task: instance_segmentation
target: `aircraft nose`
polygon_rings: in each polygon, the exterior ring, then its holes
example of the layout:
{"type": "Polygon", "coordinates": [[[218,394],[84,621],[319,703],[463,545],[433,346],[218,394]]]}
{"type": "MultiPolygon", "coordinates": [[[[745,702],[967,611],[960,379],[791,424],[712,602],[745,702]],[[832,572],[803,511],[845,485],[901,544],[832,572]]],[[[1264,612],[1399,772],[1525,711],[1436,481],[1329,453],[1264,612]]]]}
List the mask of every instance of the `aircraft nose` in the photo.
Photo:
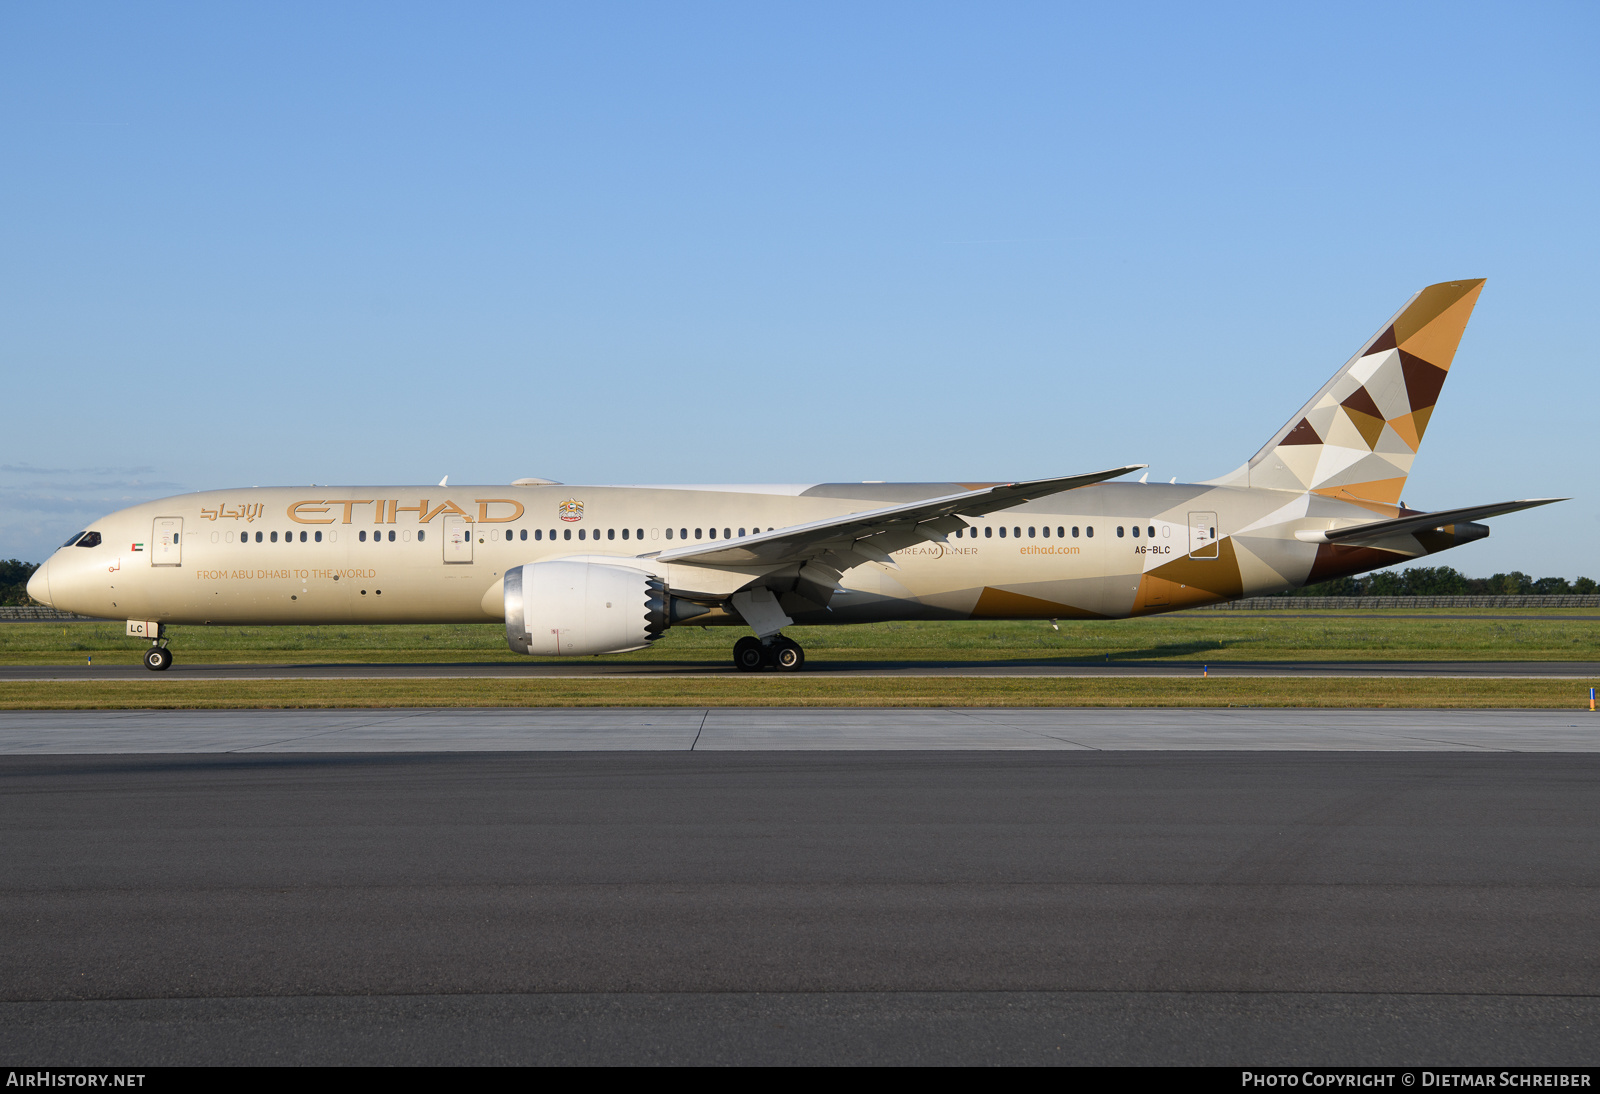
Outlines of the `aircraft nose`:
{"type": "Polygon", "coordinates": [[[48,560],[37,568],[28,581],[26,588],[27,594],[34,600],[47,606],[51,605],[48,573],[50,564],[48,560]]]}

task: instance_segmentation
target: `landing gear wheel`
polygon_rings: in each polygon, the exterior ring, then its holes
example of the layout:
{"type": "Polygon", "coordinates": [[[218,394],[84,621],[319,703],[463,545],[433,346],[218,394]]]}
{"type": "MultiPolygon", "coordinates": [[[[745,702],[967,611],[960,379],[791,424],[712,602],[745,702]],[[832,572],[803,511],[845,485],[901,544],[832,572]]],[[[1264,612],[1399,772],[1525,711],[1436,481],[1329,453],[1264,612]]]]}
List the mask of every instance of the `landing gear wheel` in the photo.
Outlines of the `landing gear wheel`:
{"type": "Polygon", "coordinates": [[[775,649],[773,653],[773,664],[779,671],[796,671],[803,667],[805,659],[802,647],[790,639],[780,637],[775,644],[775,649]]]}
{"type": "Polygon", "coordinates": [[[739,670],[746,671],[758,671],[763,667],[765,660],[765,652],[759,639],[747,635],[736,642],[733,653],[734,663],[739,670]]]}
{"type": "Polygon", "coordinates": [[[173,656],[169,649],[163,646],[153,646],[144,654],[144,662],[147,668],[153,671],[163,671],[170,667],[173,662],[173,656]]]}

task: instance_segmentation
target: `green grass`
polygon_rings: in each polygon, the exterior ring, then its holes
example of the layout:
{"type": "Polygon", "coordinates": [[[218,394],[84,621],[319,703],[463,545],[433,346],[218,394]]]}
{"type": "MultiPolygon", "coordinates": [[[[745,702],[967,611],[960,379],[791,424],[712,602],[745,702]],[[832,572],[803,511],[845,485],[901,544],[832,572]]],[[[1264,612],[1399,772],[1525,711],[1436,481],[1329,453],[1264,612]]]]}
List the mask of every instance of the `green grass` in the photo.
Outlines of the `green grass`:
{"type": "MultiPolygon", "coordinates": [[[[1469,619],[1443,612],[1369,611],[1293,613],[1191,612],[1129,621],[1062,622],[1058,633],[1042,622],[891,623],[840,627],[794,627],[784,632],[803,644],[812,663],[860,661],[1116,661],[1143,660],[1191,662],[1341,660],[1537,660],[1600,661],[1600,621],[1581,618],[1592,611],[1497,611],[1492,619],[1469,619]]],[[[508,650],[499,624],[288,627],[177,626],[170,631],[173,648],[184,663],[429,662],[470,661],[528,662],[508,650]]],[[[136,664],[145,644],[125,637],[122,624],[0,623],[0,664],[66,664],[93,657],[98,664],[136,664]]],[[[615,660],[646,662],[725,662],[742,628],[676,628],[648,650],[616,656],[615,660]]]]}
{"type": "Polygon", "coordinates": [[[451,707],[763,707],[1167,707],[1474,708],[1568,709],[1587,718],[1587,684],[1543,679],[1363,679],[1113,678],[871,677],[818,679],[798,674],[677,678],[453,679],[220,681],[157,679],[129,681],[59,681],[0,684],[0,710],[451,707]]]}

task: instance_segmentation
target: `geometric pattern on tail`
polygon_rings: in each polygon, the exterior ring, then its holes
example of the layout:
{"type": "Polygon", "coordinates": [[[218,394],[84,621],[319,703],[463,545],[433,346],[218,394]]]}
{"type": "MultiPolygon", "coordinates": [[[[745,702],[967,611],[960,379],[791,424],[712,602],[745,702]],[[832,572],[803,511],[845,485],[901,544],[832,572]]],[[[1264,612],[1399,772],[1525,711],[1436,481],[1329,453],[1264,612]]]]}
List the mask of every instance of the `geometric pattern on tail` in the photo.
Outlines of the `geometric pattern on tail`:
{"type": "Polygon", "coordinates": [[[1380,512],[1392,512],[1398,502],[1467,323],[1485,281],[1479,279],[1429,285],[1410,300],[1247,464],[1249,486],[1304,491],[1361,504],[1380,512]]]}

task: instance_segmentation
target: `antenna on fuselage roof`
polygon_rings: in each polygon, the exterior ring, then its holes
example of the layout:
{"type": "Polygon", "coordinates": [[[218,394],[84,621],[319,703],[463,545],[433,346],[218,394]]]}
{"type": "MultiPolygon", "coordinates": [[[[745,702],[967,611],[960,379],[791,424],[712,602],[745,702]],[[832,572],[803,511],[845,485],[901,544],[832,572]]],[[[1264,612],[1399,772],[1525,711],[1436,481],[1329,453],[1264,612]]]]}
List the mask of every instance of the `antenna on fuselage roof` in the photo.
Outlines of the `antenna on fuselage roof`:
{"type": "Polygon", "coordinates": [[[441,480],[442,481],[438,484],[441,488],[447,486],[448,479],[448,475],[445,475],[441,480]]]}

